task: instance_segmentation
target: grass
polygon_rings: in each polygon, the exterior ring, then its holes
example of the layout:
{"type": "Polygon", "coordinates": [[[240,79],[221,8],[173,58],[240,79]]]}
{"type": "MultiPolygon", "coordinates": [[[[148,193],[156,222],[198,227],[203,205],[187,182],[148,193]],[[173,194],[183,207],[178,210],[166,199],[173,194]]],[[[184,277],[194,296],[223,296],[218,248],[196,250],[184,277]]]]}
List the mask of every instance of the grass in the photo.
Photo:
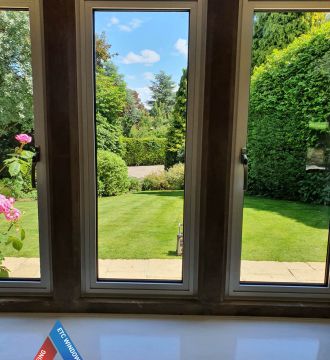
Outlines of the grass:
{"type": "MultiPolygon", "coordinates": [[[[116,197],[99,199],[99,257],[103,259],[108,258],[138,259],[159,258],[178,258],[175,254],[176,246],[176,238],[178,223],[182,221],[183,205],[183,191],[151,191],[132,194],[128,194],[116,197]]],[[[252,197],[246,197],[244,209],[242,259],[249,260],[298,261],[325,261],[327,245],[329,213],[327,207],[293,202],[252,197]]],[[[17,202],[17,207],[25,212],[23,222],[27,235],[23,249],[19,252],[6,246],[1,247],[5,256],[38,257],[38,238],[36,222],[37,217],[36,202],[17,202]]]]}

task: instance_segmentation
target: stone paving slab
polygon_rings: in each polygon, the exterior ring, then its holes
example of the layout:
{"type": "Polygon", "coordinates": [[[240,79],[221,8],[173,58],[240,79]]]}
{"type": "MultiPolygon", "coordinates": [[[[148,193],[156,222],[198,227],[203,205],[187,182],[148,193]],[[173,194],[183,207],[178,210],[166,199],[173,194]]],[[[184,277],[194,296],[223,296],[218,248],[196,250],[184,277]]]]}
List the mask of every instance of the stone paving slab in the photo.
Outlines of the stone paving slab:
{"type": "MultiPolygon", "coordinates": [[[[243,260],[241,264],[241,281],[264,282],[282,282],[295,283],[299,282],[314,283],[323,283],[325,274],[325,263],[317,262],[286,262],[264,261],[249,261],[243,260]]],[[[137,260],[111,259],[107,260],[99,259],[99,278],[125,279],[142,280],[147,279],[164,280],[181,280],[182,276],[182,263],[181,259],[135,259],[137,260]]],[[[23,278],[40,278],[40,267],[39,258],[7,257],[2,264],[11,270],[10,277],[23,278]]]]}

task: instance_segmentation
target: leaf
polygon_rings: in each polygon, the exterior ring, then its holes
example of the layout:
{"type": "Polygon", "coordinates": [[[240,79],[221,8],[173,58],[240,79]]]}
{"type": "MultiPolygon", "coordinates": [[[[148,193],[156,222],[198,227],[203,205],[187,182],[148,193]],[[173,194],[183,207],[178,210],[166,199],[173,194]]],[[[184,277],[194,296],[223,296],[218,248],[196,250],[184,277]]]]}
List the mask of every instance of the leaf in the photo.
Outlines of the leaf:
{"type": "Polygon", "coordinates": [[[17,238],[13,236],[8,236],[7,240],[5,244],[5,245],[9,245],[11,243],[15,240],[17,240],[17,238]]]}
{"type": "Polygon", "coordinates": [[[27,160],[32,159],[32,158],[34,155],[34,153],[30,151],[24,150],[23,150],[20,155],[20,156],[22,159],[26,159],[27,160]]]}
{"type": "Polygon", "coordinates": [[[18,161],[14,161],[16,162],[13,162],[9,165],[8,170],[10,174],[12,177],[16,176],[20,173],[21,167],[20,163],[18,161]]]}
{"type": "Polygon", "coordinates": [[[15,241],[14,239],[12,243],[14,250],[15,248],[18,252],[19,251],[21,250],[23,246],[23,242],[20,239],[16,238],[15,237],[15,241]]]}
{"type": "Polygon", "coordinates": [[[26,233],[25,235],[25,230],[23,229],[21,229],[21,239],[22,241],[25,239],[26,233]]]}

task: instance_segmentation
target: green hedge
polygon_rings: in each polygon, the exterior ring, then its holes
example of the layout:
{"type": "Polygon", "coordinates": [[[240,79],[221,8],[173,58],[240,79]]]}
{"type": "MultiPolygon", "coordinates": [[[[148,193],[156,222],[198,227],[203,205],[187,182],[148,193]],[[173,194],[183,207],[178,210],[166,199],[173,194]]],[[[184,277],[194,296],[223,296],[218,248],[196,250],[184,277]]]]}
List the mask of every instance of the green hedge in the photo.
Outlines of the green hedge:
{"type": "Polygon", "coordinates": [[[160,165],[164,164],[165,154],[166,138],[123,138],[124,151],[124,155],[123,157],[128,166],[151,165],[160,165]]]}
{"type": "Polygon", "coordinates": [[[274,52],[265,64],[257,68],[254,72],[251,83],[248,134],[249,175],[249,193],[277,198],[328,203],[328,198],[326,187],[326,171],[313,174],[306,172],[306,156],[308,147],[319,147],[318,142],[323,143],[322,136],[309,124],[314,123],[327,123],[330,118],[330,23],[326,23],[318,29],[297,39],[284,50],[274,52]]]}

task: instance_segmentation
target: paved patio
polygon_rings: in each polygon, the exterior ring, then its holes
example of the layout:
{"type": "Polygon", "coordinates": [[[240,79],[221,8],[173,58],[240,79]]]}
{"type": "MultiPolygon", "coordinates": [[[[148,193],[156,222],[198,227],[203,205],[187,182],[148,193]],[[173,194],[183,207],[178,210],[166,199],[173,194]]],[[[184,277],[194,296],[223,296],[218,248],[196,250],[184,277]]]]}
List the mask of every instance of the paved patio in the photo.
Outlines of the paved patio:
{"type": "MultiPolygon", "coordinates": [[[[241,281],[248,281],[289,282],[324,283],[325,263],[317,262],[285,262],[263,261],[247,261],[243,260],[241,268],[241,281]]],[[[134,279],[153,279],[158,280],[162,279],[173,280],[181,280],[182,271],[181,259],[151,259],[147,260],[99,260],[99,278],[134,279]]],[[[40,278],[40,267],[38,258],[7,257],[3,264],[11,270],[10,276],[17,278],[40,278]]]]}

